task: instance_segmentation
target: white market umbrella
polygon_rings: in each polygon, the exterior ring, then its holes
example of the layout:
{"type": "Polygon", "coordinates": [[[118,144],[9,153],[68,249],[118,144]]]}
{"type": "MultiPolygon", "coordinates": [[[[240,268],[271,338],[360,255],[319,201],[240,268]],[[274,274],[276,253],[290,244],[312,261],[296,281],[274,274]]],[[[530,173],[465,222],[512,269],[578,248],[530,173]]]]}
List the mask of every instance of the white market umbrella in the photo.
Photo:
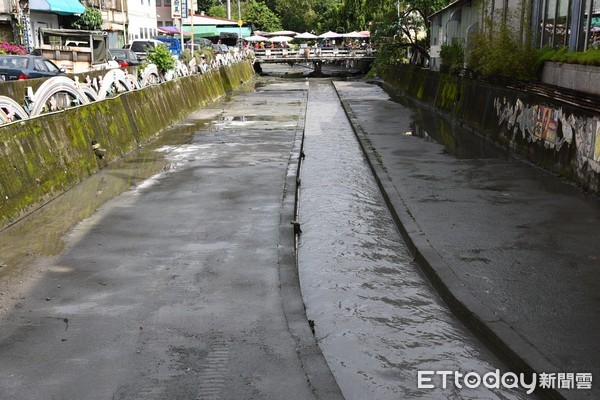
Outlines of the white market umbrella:
{"type": "Polygon", "coordinates": [[[263,36],[258,35],[254,35],[252,36],[251,36],[244,38],[245,41],[252,42],[268,41],[269,39],[263,36]]]}
{"type": "Polygon", "coordinates": [[[337,38],[342,37],[342,34],[337,33],[330,31],[317,36],[320,38],[328,39],[333,38],[337,38]]]}
{"type": "Polygon", "coordinates": [[[295,36],[295,39],[317,39],[318,37],[318,36],[308,32],[304,32],[295,36]]]}
{"type": "Polygon", "coordinates": [[[293,36],[297,35],[297,32],[286,30],[281,30],[283,31],[279,31],[266,33],[267,36],[293,36]]]}
{"type": "Polygon", "coordinates": [[[343,37],[348,38],[366,38],[370,36],[368,36],[356,31],[352,31],[354,32],[347,33],[342,35],[343,37]]]}
{"type": "Polygon", "coordinates": [[[269,39],[267,39],[271,42],[289,42],[293,40],[295,38],[288,36],[276,36],[269,39]]]}

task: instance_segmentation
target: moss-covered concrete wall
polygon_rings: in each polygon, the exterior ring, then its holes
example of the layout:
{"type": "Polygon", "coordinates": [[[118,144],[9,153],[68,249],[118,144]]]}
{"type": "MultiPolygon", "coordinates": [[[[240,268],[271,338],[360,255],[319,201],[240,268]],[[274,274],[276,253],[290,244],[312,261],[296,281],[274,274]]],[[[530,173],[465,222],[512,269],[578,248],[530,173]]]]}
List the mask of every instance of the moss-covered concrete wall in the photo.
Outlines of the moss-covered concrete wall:
{"type": "Polygon", "coordinates": [[[251,79],[255,75],[251,63],[241,62],[202,74],[177,79],[162,84],[123,94],[118,97],[6,125],[0,127],[0,229],[26,213],[73,186],[109,163],[120,158],[154,136],[163,129],[182,119],[191,112],[216,100],[232,89],[251,79]],[[96,142],[107,151],[102,159],[96,156],[91,143],[96,142]]]}
{"type": "Polygon", "coordinates": [[[563,101],[548,94],[542,95],[525,89],[511,88],[486,82],[423,69],[410,65],[399,65],[396,70],[382,77],[387,85],[421,105],[440,113],[455,126],[460,126],[456,134],[463,132],[465,127],[547,169],[564,176],[591,191],[600,194],[600,105],[595,109],[584,103],[580,104],[563,101]]]}

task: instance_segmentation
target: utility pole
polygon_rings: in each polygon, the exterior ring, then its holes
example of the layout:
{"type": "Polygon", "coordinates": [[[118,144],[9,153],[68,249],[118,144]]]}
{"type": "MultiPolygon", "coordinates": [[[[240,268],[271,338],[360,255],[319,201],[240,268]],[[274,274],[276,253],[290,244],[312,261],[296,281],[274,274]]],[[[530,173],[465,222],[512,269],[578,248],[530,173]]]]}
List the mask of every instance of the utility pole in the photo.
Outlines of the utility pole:
{"type": "Polygon", "coordinates": [[[230,0],[226,0],[226,15],[227,19],[231,20],[231,4],[230,0]]]}
{"type": "MultiPolygon", "coordinates": [[[[195,10],[197,6],[196,0],[191,0],[190,16],[191,37],[191,39],[190,43],[191,43],[190,49],[192,56],[194,53],[194,18],[195,10]]],[[[182,45],[182,49],[183,51],[183,47],[182,45]]]]}
{"type": "Polygon", "coordinates": [[[239,31],[238,46],[241,51],[242,45],[242,28],[241,9],[241,4],[240,6],[241,0],[238,0],[238,19],[239,31]]]}

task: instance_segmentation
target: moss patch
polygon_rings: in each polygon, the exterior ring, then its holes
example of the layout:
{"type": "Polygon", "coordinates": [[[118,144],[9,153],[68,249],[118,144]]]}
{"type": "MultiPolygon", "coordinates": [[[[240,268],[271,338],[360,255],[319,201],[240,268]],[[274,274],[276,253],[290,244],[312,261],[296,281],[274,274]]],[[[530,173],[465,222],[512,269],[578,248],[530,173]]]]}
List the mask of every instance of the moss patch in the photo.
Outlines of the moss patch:
{"type": "Polygon", "coordinates": [[[205,74],[186,77],[127,93],[117,97],[11,124],[0,127],[0,229],[27,212],[80,182],[109,163],[119,159],[172,124],[182,119],[188,114],[216,100],[230,90],[239,86],[254,77],[254,71],[250,62],[242,62],[205,74]],[[106,152],[102,159],[94,153],[91,142],[97,142],[106,152]]]}

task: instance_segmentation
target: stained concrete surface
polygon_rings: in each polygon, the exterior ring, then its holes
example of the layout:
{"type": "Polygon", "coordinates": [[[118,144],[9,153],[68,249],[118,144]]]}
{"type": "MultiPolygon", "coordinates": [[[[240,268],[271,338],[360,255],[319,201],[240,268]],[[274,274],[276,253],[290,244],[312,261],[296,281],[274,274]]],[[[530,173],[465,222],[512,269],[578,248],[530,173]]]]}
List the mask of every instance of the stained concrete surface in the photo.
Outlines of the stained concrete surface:
{"type": "MultiPolygon", "coordinates": [[[[506,155],[495,155],[488,152],[465,152],[458,158],[427,135],[413,136],[415,115],[410,108],[394,102],[380,87],[362,82],[335,82],[336,87],[388,201],[417,257],[439,290],[453,306],[455,311],[516,368],[539,373],[591,373],[596,380],[600,373],[600,343],[597,339],[600,328],[600,209],[598,199],[583,192],[578,188],[547,172],[506,155]]],[[[559,395],[569,399],[598,398],[600,387],[595,381],[590,389],[562,389],[545,395],[559,395]]],[[[430,127],[435,115],[427,115],[428,120],[415,122],[430,127]]],[[[461,148],[460,135],[470,134],[463,132],[454,137],[461,148]]]]}
{"type": "Polygon", "coordinates": [[[362,152],[331,81],[327,80],[311,80],[309,93],[304,143],[305,158],[301,170],[299,217],[302,228],[298,249],[298,266],[307,317],[315,321],[315,335],[346,400],[372,399],[383,400],[409,399],[440,400],[511,400],[536,398],[522,389],[494,388],[478,385],[470,388],[453,383],[445,387],[439,376],[432,380],[434,387],[418,387],[418,371],[440,370],[476,373],[482,376],[492,371],[508,372],[508,368],[499,360],[457,320],[420,271],[396,227],[362,152]]]}
{"type": "MultiPolygon", "coordinates": [[[[289,303],[301,304],[301,299],[286,297],[279,287],[297,284],[280,278],[280,263],[293,261],[293,243],[279,241],[282,233],[293,238],[293,227],[280,219],[291,153],[302,136],[305,90],[284,85],[263,87],[260,92],[241,95],[233,106],[201,110],[190,116],[189,125],[216,117],[220,122],[201,129],[187,141],[162,142],[155,150],[168,161],[162,173],[144,181],[132,180],[134,188],[106,203],[67,234],[63,248],[47,252],[43,258],[29,257],[29,265],[3,267],[14,271],[4,276],[15,286],[7,288],[3,279],[0,342],[0,391],[2,399],[293,399],[340,398],[338,387],[316,346],[305,318],[303,326],[297,314],[289,321],[289,303]],[[264,115],[268,123],[243,121],[241,116],[264,115]]],[[[23,247],[45,241],[44,235],[31,235],[23,247]]],[[[10,236],[4,235],[2,243],[10,243],[10,236]]]]}
{"type": "MultiPolygon", "coordinates": [[[[290,321],[279,287],[294,286],[281,280],[281,227],[289,221],[280,220],[283,184],[290,181],[289,150],[297,147],[294,136],[303,127],[304,82],[270,84],[240,99],[231,109],[216,106],[191,116],[190,125],[215,117],[221,120],[190,141],[162,143],[160,150],[169,160],[164,172],[140,185],[141,178],[130,180],[137,188],[109,203],[70,233],[64,248],[50,244],[55,240],[45,228],[28,238],[21,253],[27,266],[15,269],[3,260],[2,274],[16,286],[2,289],[0,387],[5,398],[109,398],[180,399],[199,398],[339,398],[340,394],[328,369],[306,368],[311,359],[321,356],[302,349],[296,333],[306,331],[297,315],[290,321]],[[40,251],[48,258],[36,261],[33,256],[40,251]]],[[[502,339],[513,338],[513,350],[527,362],[537,361],[557,372],[595,372],[597,343],[591,341],[597,329],[597,288],[593,273],[596,269],[597,203],[545,173],[513,160],[491,155],[455,158],[436,143],[405,135],[411,128],[411,111],[391,101],[379,88],[356,82],[336,82],[359,133],[369,137],[369,153],[388,196],[425,260],[443,263],[441,288],[449,288],[502,339]],[[556,273],[557,260],[567,260],[571,273],[556,273]],[[559,218],[568,237],[557,236],[552,229],[559,218]],[[518,271],[508,269],[506,254],[511,254],[518,271]],[[582,286],[565,292],[563,283],[582,286]],[[567,254],[570,248],[580,250],[578,258],[567,254]],[[533,233],[546,232],[546,236],[531,240],[533,233]],[[495,227],[491,233],[484,230],[492,220],[495,227]]],[[[595,392],[570,390],[565,393],[591,399],[595,392]]],[[[2,237],[3,248],[11,249],[10,236],[2,237]]],[[[96,184],[98,192],[106,192],[105,180],[96,184]]],[[[302,301],[293,300],[296,311],[302,301]]]]}

